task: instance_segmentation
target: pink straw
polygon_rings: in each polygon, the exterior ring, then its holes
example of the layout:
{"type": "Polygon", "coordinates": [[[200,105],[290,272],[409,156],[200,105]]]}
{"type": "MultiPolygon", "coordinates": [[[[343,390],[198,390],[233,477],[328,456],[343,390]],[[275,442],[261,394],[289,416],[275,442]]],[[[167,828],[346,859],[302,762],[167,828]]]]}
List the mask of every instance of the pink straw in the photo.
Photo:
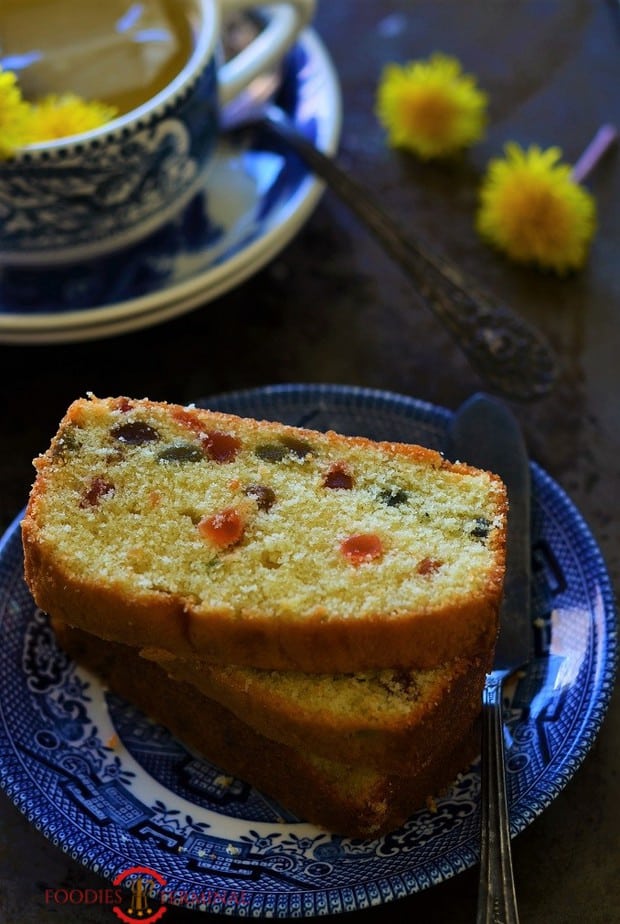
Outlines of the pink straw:
{"type": "Polygon", "coordinates": [[[572,169],[572,177],[576,183],[582,182],[591,172],[601,159],[608,149],[614,145],[618,138],[618,132],[614,126],[610,124],[604,124],[597,132],[572,169]]]}

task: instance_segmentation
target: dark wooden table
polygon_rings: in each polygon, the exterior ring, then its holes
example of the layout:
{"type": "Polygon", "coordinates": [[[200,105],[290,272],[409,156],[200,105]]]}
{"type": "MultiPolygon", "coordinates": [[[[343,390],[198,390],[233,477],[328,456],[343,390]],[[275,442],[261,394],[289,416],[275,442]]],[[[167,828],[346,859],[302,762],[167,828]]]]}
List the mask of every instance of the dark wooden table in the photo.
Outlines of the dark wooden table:
{"type": "MultiPolygon", "coordinates": [[[[322,0],[315,25],[332,55],[342,82],[344,116],[340,160],[415,234],[419,232],[546,334],[562,360],[562,374],[553,394],[533,404],[512,404],[524,428],[532,455],[574,499],[597,539],[614,582],[620,578],[620,534],[617,511],[620,458],[620,336],[620,153],[610,153],[587,183],[598,201],[599,227],[587,268],[565,279],[513,265],[487,248],[472,231],[477,184],[489,158],[499,153],[505,140],[560,146],[573,162],[603,122],[620,123],[620,5],[602,0],[497,0],[466,5],[459,1],[322,0]],[[383,63],[428,55],[434,49],[457,55],[490,93],[492,121],[485,141],[451,165],[425,164],[388,149],[373,113],[375,88],[383,63]]],[[[268,267],[227,295],[176,320],[146,330],[93,342],[46,346],[0,346],[0,398],[3,411],[3,445],[0,460],[0,526],[6,528],[25,502],[33,475],[31,458],[44,449],[69,401],[89,390],[187,402],[214,392],[278,382],[330,382],[355,384],[403,392],[451,408],[483,386],[445,331],[421,305],[411,285],[342,206],[328,192],[302,231],[268,267]]],[[[523,922],[609,924],[620,919],[620,785],[620,704],[616,695],[594,747],[566,789],[514,842],[515,875],[523,922]]],[[[0,919],[7,924],[37,924],[54,911],[58,921],[110,922],[110,908],[51,909],[44,902],[44,886],[100,887],[102,883],[34,832],[5,796],[0,794],[0,919]]],[[[385,907],[353,915],[357,921],[474,921],[478,870],[474,869],[433,889],[385,907]]],[[[195,913],[170,911],[167,922],[195,920],[195,913]]]]}

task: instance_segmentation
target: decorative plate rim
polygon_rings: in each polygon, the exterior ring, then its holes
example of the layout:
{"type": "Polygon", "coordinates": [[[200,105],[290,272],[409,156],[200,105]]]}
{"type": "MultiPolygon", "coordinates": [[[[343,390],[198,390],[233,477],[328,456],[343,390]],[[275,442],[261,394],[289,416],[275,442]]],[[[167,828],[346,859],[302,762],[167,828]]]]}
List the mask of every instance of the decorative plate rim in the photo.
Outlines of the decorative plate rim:
{"type": "MultiPolygon", "coordinates": [[[[618,632],[614,595],[601,552],[583,516],[563,489],[537,463],[531,462],[535,496],[552,500],[572,532],[578,534],[580,551],[586,550],[600,596],[603,634],[598,638],[594,692],[579,713],[578,731],[570,749],[555,766],[547,765],[524,806],[518,800],[511,807],[511,832],[513,836],[525,829],[557,796],[572,777],[590,749],[599,731],[607,710],[613,689],[618,657],[618,632]]],[[[199,908],[213,913],[257,917],[315,916],[373,907],[434,885],[473,865],[478,859],[477,844],[470,840],[458,843],[433,861],[423,857],[422,869],[411,854],[406,868],[346,887],[330,885],[310,888],[306,882],[299,893],[263,891],[252,892],[252,904],[245,906],[224,901],[199,908]]],[[[452,416],[449,410],[415,398],[383,390],[355,386],[320,384],[283,384],[229,392],[196,402],[236,413],[245,402],[263,402],[295,398],[301,403],[317,402],[333,414],[339,405],[368,411],[372,407],[393,412],[398,419],[408,417],[420,425],[427,420],[443,429],[452,416]]],[[[26,790],[12,791],[11,762],[0,762],[0,786],[37,827],[56,844],[85,866],[102,874],[101,863],[96,869],[92,858],[81,856],[74,831],[62,829],[55,831],[43,830],[32,799],[26,790]]],[[[3,565],[7,549],[17,540],[21,511],[0,540],[0,565],[3,565]]],[[[103,855],[113,849],[102,843],[96,852],[103,855]]],[[[6,731],[0,721],[0,746],[6,731]]],[[[587,673],[588,689],[593,675],[587,673]]]]}

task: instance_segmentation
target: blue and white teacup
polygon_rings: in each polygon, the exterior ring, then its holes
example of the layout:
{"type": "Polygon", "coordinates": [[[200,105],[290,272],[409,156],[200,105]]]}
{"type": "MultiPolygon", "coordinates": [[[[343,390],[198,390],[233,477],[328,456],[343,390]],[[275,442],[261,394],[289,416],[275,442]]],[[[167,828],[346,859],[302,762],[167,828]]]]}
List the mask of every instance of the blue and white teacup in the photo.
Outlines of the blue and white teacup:
{"type": "Polygon", "coordinates": [[[217,143],[220,108],[241,92],[253,78],[276,65],[314,14],[315,0],[288,0],[274,4],[271,0],[175,0],[180,14],[189,18],[194,41],[186,63],[171,81],[151,98],[99,128],[67,138],[27,145],[0,163],[0,266],[42,266],[96,258],[138,241],[172,219],[193,196],[203,181],[217,143]],[[267,27],[235,59],[221,63],[221,24],[227,13],[267,6],[267,27]]]}

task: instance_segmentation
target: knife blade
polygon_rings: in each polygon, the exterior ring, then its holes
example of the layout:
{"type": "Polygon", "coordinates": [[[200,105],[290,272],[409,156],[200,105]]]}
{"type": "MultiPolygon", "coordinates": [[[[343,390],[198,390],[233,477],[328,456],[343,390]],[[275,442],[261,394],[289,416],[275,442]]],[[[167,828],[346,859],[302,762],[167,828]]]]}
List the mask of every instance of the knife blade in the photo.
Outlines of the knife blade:
{"type": "Polygon", "coordinates": [[[495,666],[500,669],[516,668],[530,657],[532,636],[530,625],[531,557],[530,523],[531,513],[531,488],[529,460],[524,438],[519,424],[509,407],[500,400],[483,393],[476,393],[454,413],[449,430],[447,453],[449,457],[491,471],[500,476],[507,488],[509,508],[507,521],[506,570],[500,616],[500,628],[495,655],[495,666]]]}

